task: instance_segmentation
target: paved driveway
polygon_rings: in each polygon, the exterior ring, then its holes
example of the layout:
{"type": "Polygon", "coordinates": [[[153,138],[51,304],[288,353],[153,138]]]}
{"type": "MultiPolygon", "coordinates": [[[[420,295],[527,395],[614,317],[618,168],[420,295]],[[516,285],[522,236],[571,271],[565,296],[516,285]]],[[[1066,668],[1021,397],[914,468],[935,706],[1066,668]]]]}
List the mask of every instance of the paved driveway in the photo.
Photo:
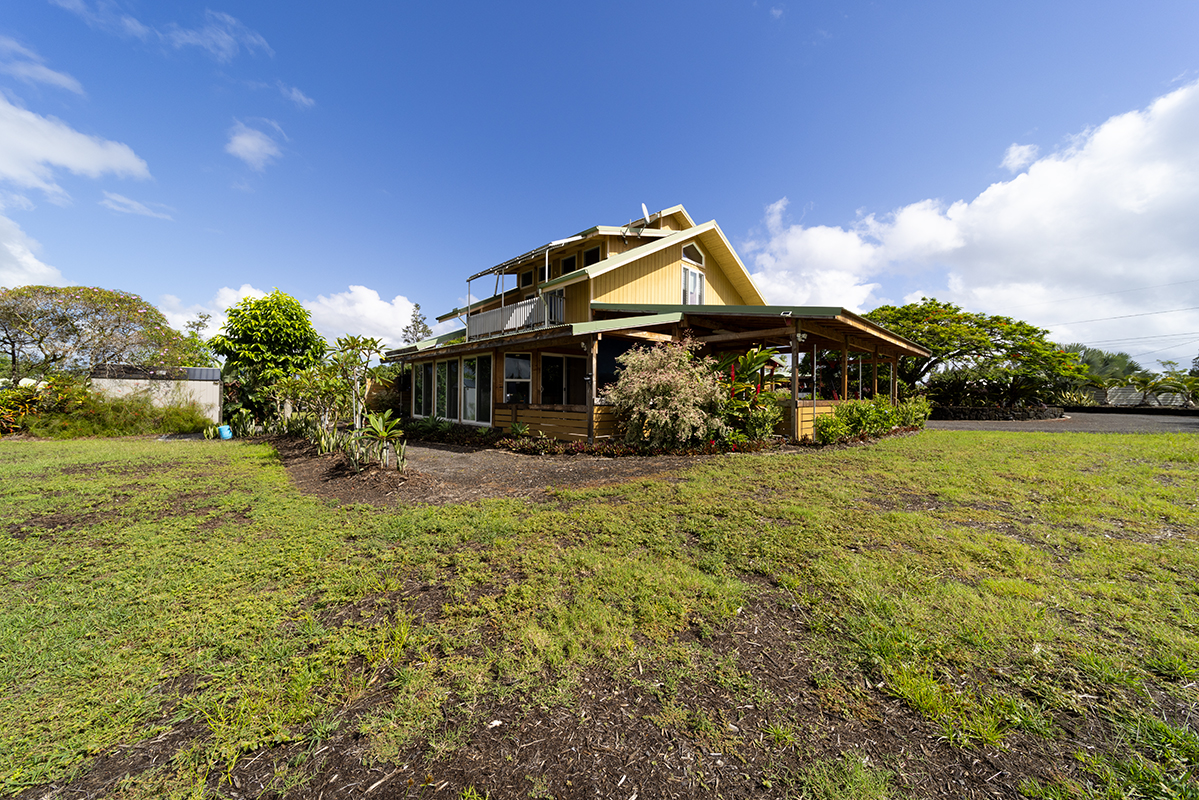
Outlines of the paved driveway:
{"type": "Polygon", "coordinates": [[[1172,432],[1199,433],[1199,416],[1187,416],[1136,414],[1118,414],[1083,412],[1070,412],[1065,418],[1053,420],[1009,421],[927,421],[927,428],[934,430],[1040,431],[1045,432],[1123,433],[1163,433],[1172,432]]]}

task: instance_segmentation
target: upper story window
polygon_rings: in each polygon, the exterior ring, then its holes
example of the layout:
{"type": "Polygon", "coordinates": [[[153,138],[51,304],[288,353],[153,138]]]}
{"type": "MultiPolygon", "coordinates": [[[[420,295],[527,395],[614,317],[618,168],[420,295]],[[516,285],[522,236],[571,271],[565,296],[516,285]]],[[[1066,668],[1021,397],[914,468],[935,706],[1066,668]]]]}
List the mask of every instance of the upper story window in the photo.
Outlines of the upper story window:
{"type": "Polygon", "coordinates": [[[565,257],[561,259],[561,272],[563,275],[572,272],[576,269],[577,261],[577,256],[571,255],[572,256],[565,257]]]}
{"type": "Polygon", "coordinates": [[[547,267],[543,265],[538,267],[537,274],[539,283],[547,281],[547,267]]]}
{"type": "Polygon", "coordinates": [[[693,243],[689,243],[682,248],[682,255],[685,260],[703,267],[704,263],[704,258],[702,253],[698,247],[693,243]]]}
{"type": "Polygon", "coordinates": [[[583,266],[585,267],[590,266],[599,262],[601,254],[601,248],[597,246],[583,252],[583,266]]]}
{"type": "Polygon", "coordinates": [[[521,274],[520,279],[520,283],[521,289],[533,285],[533,271],[529,270],[521,274]]]}
{"type": "Polygon", "coordinates": [[[688,267],[682,267],[682,304],[687,305],[704,305],[705,281],[703,273],[688,267]]]}

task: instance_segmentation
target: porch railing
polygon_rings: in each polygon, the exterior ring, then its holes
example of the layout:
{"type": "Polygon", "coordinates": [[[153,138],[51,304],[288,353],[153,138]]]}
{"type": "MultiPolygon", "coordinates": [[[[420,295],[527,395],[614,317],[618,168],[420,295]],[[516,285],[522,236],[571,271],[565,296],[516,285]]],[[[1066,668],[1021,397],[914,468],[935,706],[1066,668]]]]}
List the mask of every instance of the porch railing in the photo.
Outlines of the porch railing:
{"type": "Polygon", "coordinates": [[[554,295],[535,297],[512,305],[481,312],[467,317],[467,334],[469,339],[481,338],[518,330],[564,324],[565,301],[563,297],[554,295]]]}

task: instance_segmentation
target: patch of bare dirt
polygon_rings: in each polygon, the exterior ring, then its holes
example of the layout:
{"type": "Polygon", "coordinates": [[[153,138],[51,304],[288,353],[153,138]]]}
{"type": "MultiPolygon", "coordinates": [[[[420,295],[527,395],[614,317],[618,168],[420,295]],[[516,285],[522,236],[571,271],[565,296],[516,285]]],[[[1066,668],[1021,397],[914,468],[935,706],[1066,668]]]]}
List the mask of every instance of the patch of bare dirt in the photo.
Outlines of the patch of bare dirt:
{"type": "Polygon", "coordinates": [[[408,445],[406,470],[400,472],[371,466],[356,474],[340,454],[319,455],[314,445],[302,439],[268,439],[275,447],[294,485],[305,493],[340,501],[381,505],[446,505],[495,498],[550,499],[549,488],[579,488],[660,476],[718,456],[664,456],[609,458],[582,456],[533,456],[492,449],[471,449],[446,445],[408,445]]]}

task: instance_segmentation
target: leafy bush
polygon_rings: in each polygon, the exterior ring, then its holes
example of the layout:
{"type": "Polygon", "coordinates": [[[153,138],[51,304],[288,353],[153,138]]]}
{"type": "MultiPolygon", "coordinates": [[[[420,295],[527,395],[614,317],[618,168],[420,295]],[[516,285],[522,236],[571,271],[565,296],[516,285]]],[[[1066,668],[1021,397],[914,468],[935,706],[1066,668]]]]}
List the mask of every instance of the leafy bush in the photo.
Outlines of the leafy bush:
{"type": "Polygon", "coordinates": [[[897,429],[922,428],[931,411],[931,405],[922,397],[912,398],[897,405],[892,405],[887,397],[880,396],[868,401],[847,401],[836,406],[833,413],[817,416],[814,423],[815,441],[820,444],[829,444],[849,440],[883,436],[897,429]]]}
{"type": "Polygon", "coordinates": [[[661,343],[652,347],[636,347],[616,358],[620,367],[617,381],[604,396],[615,408],[626,443],[658,448],[681,448],[709,441],[723,440],[729,428],[722,418],[724,394],[711,360],[694,356],[699,344],[689,340],[677,343],[661,343]]]}
{"type": "Polygon", "coordinates": [[[739,434],[728,437],[737,442],[760,441],[773,435],[774,427],[783,416],[773,392],[775,381],[766,369],[773,364],[774,352],[763,347],[757,347],[739,355],[726,354],[717,367],[723,397],[722,418],[730,430],[739,434]]]}
{"type": "Polygon", "coordinates": [[[155,407],[145,393],[117,398],[109,398],[89,390],[85,381],[60,375],[38,386],[25,386],[0,392],[0,434],[23,430],[35,436],[63,439],[91,436],[118,436],[163,433],[193,433],[203,431],[210,423],[195,404],[155,407]]]}
{"type": "Polygon", "coordinates": [[[1014,369],[997,367],[985,369],[960,369],[948,370],[934,374],[928,380],[928,396],[936,405],[968,407],[993,406],[1009,408],[1037,405],[1050,397],[1054,386],[1042,376],[1014,369]]]}

